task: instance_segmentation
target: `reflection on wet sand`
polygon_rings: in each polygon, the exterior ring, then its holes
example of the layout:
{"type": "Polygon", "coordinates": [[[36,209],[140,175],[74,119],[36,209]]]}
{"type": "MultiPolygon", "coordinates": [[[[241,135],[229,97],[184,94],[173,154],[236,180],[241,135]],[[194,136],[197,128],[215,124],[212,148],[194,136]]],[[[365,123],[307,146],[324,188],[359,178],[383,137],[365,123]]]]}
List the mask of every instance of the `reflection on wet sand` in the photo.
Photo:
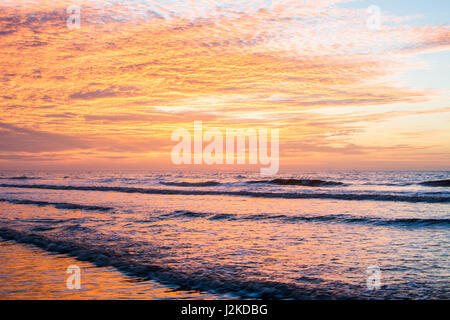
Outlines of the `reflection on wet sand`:
{"type": "Polygon", "coordinates": [[[0,299],[4,300],[13,299],[131,299],[215,299],[219,296],[208,293],[201,293],[193,291],[183,291],[169,288],[153,281],[145,281],[141,279],[127,276],[110,267],[97,267],[88,262],[81,261],[65,255],[48,253],[35,247],[16,243],[11,241],[0,241],[0,299]],[[67,288],[66,281],[70,275],[65,272],[70,265],[77,265],[81,270],[81,290],[71,290],[67,288]]]}

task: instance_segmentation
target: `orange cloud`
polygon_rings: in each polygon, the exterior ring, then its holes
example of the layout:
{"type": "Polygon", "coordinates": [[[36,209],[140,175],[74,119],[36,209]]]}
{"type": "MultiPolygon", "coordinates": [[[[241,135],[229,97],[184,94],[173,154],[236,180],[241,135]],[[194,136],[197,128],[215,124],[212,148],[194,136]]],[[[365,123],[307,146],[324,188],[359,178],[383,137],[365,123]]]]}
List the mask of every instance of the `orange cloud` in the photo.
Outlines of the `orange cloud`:
{"type": "MultiPolygon", "coordinates": [[[[35,161],[57,161],[64,163],[72,158],[85,162],[115,158],[125,164],[137,157],[165,163],[170,159],[170,133],[179,126],[190,128],[194,120],[202,120],[210,127],[255,127],[273,126],[282,128],[280,139],[289,163],[300,163],[304,153],[313,152],[319,159],[337,151],[343,154],[366,156],[375,152],[388,158],[393,147],[387,140],[384,148],[358,144],[353,139],[374,122],[418,113],[415,109],[367,115],[341,116],[333,114],[325,118],[318,111],[324,108],[371,107],[376,108],[396,104],[413,105],[430,101],[435,93],[428,90],[401,87],[391,78],[395,71],[408,68],[403,59],[426,51],[449,50],[449,26],[414,28],[406,25],[386,26],[375,32],[367,29],[364,12],[330,5],[338,1],[321,1],[301,7],[296,1],[287,1],[269,8],[236,1],[245,11],[221,9],[209,1],[191,3],[191,7],[182,8],[139,3],[134,6],[113,1],[111,6],[105,6],[103,1],[80,1],[82,16],[80,29],[69,29],[66,24],[67,16],[66,8],[74,1],[40,1],[15,5],[7,2],[0,4],[0,86],[1,133],[0,156],[5,166],[16,157],[35,161]]],[[[424,149],[424,144],[404,143],[411,154],[424,149]]],[[[449,150],[443,141],[430,141],[430,145],[440,144],[439,151],[443,156],[449,150]]],[[[444,106],[439,112],[447,114],[444,106]]],[[[395,21],[395,17],[385,19],[395,21]]]]}

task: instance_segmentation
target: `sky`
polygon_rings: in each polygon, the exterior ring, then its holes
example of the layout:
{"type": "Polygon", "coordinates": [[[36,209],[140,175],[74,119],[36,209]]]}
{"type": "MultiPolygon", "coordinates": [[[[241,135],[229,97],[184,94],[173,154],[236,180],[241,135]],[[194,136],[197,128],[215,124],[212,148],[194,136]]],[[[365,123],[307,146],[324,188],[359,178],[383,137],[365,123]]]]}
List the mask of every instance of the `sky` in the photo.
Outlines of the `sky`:
{"type": "Polygon", "coordinates": [[[0,169],[151,169],[173,167],[169,155],[175,143],[170,139],[172,132],[180,128],[192,130],[194,121],[202,121],[207,128],[278,128],[280,132],[280,168],[317,169],[450,170],[450,54],[449,1],[442,1],[260,0],[184,0],[159,1],[131,0],[26,0],[22,1],[0,0],[0,169]],[[67,23],[72,6],[79,6],[81,15],[79,27],[67,23]]]}

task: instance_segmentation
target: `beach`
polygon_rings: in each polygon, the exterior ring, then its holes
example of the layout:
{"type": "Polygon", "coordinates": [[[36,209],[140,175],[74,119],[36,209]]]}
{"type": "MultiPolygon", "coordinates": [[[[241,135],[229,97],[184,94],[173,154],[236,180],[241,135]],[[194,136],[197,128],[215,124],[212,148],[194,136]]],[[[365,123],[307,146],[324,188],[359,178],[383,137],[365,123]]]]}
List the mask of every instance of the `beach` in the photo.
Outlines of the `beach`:
{"type": "Polygon", "coordinates": [[[97,299],[183,299],[210,299],[227,298],[224,296],[220,296],[208,293],[202,293],[194,291],[183,291],[168,287],[155,282],[142,279],[138,277],[128,276],[111,267],[103,267],[62,254],[50,253],[34,246],[1,240],[0,245],[0,300],[8,300],[15,299],[26,300],[73,299],[78,300],[97,299]],[[67,280],[69,276],[67,268],[74,265],[79,266],[82,271],[81,277],[82,285],[78,291],[67,288],[67,280]]]}
{"type": "Polygon", "coordinates": [[[448,245],[450,237],[450,198],[447,186],[430,182],[448,179],[448,171],[418,172],[338,172],[293,172],[262,180],[258,173],[244,172],[94,172],[2,172],[0,184],[0,292],[1,299],[224,299],[236,298],[260,299],[449,299],[448,245]],[[81,290],[71,290],[66,287],[67,267],[77,265],[81,271],[81,290]],[[379,271],[379,286],[370,287],[368,281],[374,268],[379,271]]]}

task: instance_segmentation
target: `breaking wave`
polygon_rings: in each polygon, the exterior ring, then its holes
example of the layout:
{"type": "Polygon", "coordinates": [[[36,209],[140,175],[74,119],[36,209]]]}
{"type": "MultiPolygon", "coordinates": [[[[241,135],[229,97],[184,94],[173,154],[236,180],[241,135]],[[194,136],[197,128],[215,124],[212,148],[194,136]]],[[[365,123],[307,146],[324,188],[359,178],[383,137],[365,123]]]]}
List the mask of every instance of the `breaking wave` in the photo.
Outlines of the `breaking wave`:
{"type": "Polygon", "coordinates": [[[236,196],[242,196],[260,198],[306,199],[333,199],[337,200],[374,201],[413,202],[411,203],[450,203],[450,197],[446,196],[416,195],[397,195],[373,193],[371,194],[349,193],[309,193],[287,192],[271,192],[249,191],[242,190],[238,191],[202,190],[180,190],[130,187],[94,186],[47,185],[45,184],[0,184],[0,187],[41,189],[60,190],[69,190],[88,191],[109,192],[133,193],[148,194],[171,195],[213,195],[236,196]]]}
{"type": "Polygon", "coordinates": [[[265,214],[249,215],[227,214],[221,214],[194,212],[188,211],[178,210],[164,216],[167,216],[197,218],[206,218],[210,220],[218,220],[241,221],[250,220],[254,221],[269,220],[275,220],[283,222],[291,223],[299,221],[314,222],[325,222],[355,224],[362,224],[380,226],[391,226],[416,228],[433,227],[450,227],[450,219],[437,219],[415,218],[405,218],[389,219],[374,217],[355,216],[342,214],[336,215],[319,215],[315,216],[291,215],[273,215],[265,214]]]}
{"type": "Polygon", "coordinates": [[[160,182],[160,184],[168,186],[188,187],[206,187],[217,186],[221,184],[220,182],[214,181],[208,181],[204,182],[160,182]]]}
{"type": "Polygon", "coordinates": [[[450,187],[450,179],[445,179],[447,180],[439,180],[431,181],[427,181],[420,183],[421,185],[435,187],[450,187]]]}
{"type": "Polygon", "coordinates": [[[21,199],[4,199],[0,198],[0,202],[6,202],[14,204],[32,205],[41,206],[52,206],[58,209],[80,210],[91,211],[110,211],[114,209],[110,207],[84,205],[68,203],[60,203],[52,202],[40,201],[21,199]]]}
{"type": "Polygon", "coordinates": [[[326,181],[315,179],[274,179],[272,180],[263,180],[251,181],[247,181],[248,184],[263,184],[286,185],[293,185],[302,186],[315,187],[336,186],[343,185],[343,183],[341,182],[330,181],[326,181]]]}
{"type": "Polygon", "coordinates": [[[0,180],[36,180],[43,179],[40,177],[28,177],[24,175],[24,176],[7,177],[0,177],[0,180]]]}
{"type": "MultiPolygon", "coordinates": [[[[166,285],[174,286],[186,290],[192,290],[205,291],[232,295],[246,299],[250,298],[255,299],[329,299],[348,298],[344,290],[337,292],[333,289],[313,288],[306,283],[287,283],[261,279],[246,279],[241,276],[235,276],[207,269],[191,271],[174,269],[166,265],[161,265],[151,262],[148,256],[141,256],[128,252],[126,248],[114,246],[96,245],[85,243],[77,243],[59,239],[54,239],[44,235],[26,231],[17,230],[6,227],[0,226],[0,238],[34,245],[48,251],[69,255],[83,261],[88,261],[100,267],[111,266],[126,274],[146,280],[154,280],[166,285]]],[[[340,283],[330,287],[333,288],[341,288],[352,285],[340,283]]]]}

